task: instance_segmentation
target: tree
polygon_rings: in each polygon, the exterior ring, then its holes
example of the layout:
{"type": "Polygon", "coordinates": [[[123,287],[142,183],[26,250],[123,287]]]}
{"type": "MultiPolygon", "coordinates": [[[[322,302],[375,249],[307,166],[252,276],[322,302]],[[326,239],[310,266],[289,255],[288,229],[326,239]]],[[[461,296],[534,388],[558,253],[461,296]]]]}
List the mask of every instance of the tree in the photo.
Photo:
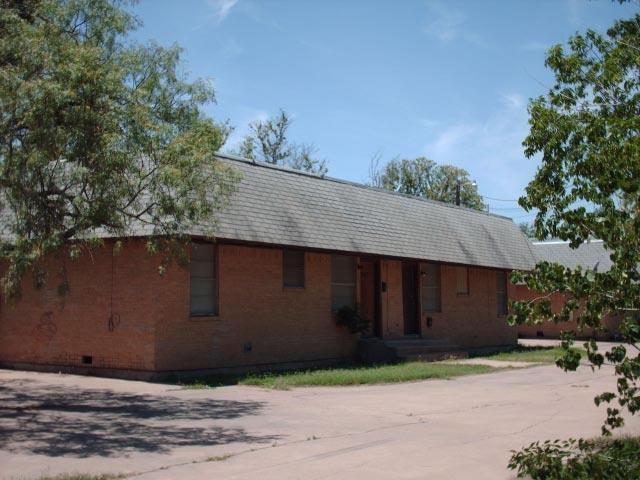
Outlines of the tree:
{"type": "Polygon", "coordinates": [[[522,222],[518,224],[520,229],[527,238],[531,239],[535,239],[536,235],[535,233],[535,229],[531,223],[526,222],[522,222]]]}
{"type": "Polygon", "coordinates": [[[440,165],[424,156],[413,159],[393,159],[382,168],[378,168],[379,155],[372,160],[370,171],[370,184],[377,187],[397,192],[450,203],[456,203],[457,188],[459,188],[460,204],[478,210],[484,210],[486,206],[478,192],[476,184],[469,177],[469,173],[464,169],[450,165],[440,165]]]}
{"type": "Polygon", "coordinates": [[[144,227],[154,238],[147,243],[151,251],[175,252],[184,230],[194,224],[211,222],[238,180],[236,174],[215,161],[213,154],[223,145],[230,128],[203,116],[199,106],[215,100],[211,84],[200,80],[189,82],[179,70],[181,48],[133,44],[126,37],[139,23],[115,0],[45,0],[28,2],[5,0],[0,11],[0,187],[4,211],[9,213],[10,244],[2,244],[2,259],[9,264],[2,285],[9,296],[19,296],[21,278],[30,269],[37,278],[43,278],[42,259],[71,241],[70,253],[75,257],[91,245],[99,243],[98,230],[115,237],[122,236],[133,226],[144,227]]]}
{"type": "Polygon", "coordinates": [[[555,74],[555,84],[547,94],[532,101],[529,106],[530,132],[524,142],[526,156],[542,155],[542,162],[519,204],[526,210],[538,209],[534,224],[538,233],[568,241],[573,249],[590,238],[601,238],[614,263],[608,272],[565,268],[559,265],[542,262],[530,273],[513,275],[513,281],[525,281],[528,287],[547,294],[561,292],[570,298],[562,310],[554,314],[551,310],[548,294],[534,302],[514,302],[511,323],[539,323],[547,318],[560,323],[568,321],[572,313],[577,322],[577,330],[567,332],[563,339],[566,354],[557,363],[566,370],[574,370],[579,366],[580,354],[572,345],[576,334],[587,328],[603,329],[602,319],[606,314],[623,316],[621,334],[626,346],[619,345],[603,355],[594,341],[585,343],[588,360],[594,369],[606,363],[614,366],[617,379],[615,391],[602,393],[595,398],[595,404],[609,404],[602,434],[623,425],[622,410],[634,415],[640,408],[640,358],[638,347],[640,336],[638,313],[640,309],[640,132],[640,14],[632,18],[618,21],[603,35],[591,30],[571,37],[567,48],[557,44],[547,53],[546,64],[555,74]]]}
{"type": "Polygon", "coordinates": [[[315,158],[316,150],[313,145],[292,143],[288,141],[287,134],[292,122],[291,117],[281,109],[277,116],[266,120],[259,120],[252,122],[249,126],[250,132],[243,139],[236,153],[240,156],[253,160],[259,160],[271,164],[283,166],[316,174],[321,176],[326,174],[328,169],[326,160],[315,158]]]}

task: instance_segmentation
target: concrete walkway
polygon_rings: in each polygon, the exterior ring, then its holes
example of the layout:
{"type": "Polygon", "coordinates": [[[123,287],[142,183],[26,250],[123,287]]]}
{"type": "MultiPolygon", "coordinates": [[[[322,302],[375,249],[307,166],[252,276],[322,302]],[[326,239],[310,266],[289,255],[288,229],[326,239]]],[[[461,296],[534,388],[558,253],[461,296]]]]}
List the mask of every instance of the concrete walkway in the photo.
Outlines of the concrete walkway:
{"type": "MultiPolygon", "coordinates": [[[[0,370],[0,478],[28,478],[63,472],[119,473],[136,474],[137,479],[355,479],[506,479],[514,477],[506,468],[510,450],[536,440],[597,435],[605,412],[592,403],[596,393],[615,387],[611,369],[592,372],[586,367],[567,375],[553,365],[464,377],[447,381],[426,381],[404,384],[333,388],[301,388],[284,392],[250,387],[228,387],[205,390],[186,390],[167,385],[85,377],[0,370]]],[[[640,434],[640,418],[629,420],[626,432],[640,434]]]]}

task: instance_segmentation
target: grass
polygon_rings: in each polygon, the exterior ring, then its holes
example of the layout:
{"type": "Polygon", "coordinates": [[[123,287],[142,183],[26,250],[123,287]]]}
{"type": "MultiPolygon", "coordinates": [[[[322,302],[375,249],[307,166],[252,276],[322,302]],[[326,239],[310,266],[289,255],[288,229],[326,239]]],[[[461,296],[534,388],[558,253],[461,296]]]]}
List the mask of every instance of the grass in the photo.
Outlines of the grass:
{"type": "MultiPolygon", "coordinates": [[[[539,363],[555,363],[555,361],[563,355],[564,351],[561,347],[524,346],[522,345],[511,351],[498,353],[483,357],[491,360],[506,361],[517,361],[539,363]]],[[[586,351],[581,348],[577,348],[585,359],[586,357],[586,351]]]]}
{"type": "MultiPolygon", "coordinates": [[[[228,385],[246,385],[277,389],[288,389],[294,387],[323,386],[340,386],[378,384],[406,382],[431,379],[448,379],[461,376],[487,373],[503,369],[484,365],[459,364],[443,362],[408,362],[394,364],[372,365],[365,364],[345,366],[338,368],[325,368],[231,375],[219,375],[200,378],[181,385],[186,389],[202,389],[228,385]]],[[[561,347],[519,346],[513,350],[481,357],[490,360],[505,361],[516,361],[549,364],[554,363],[564,353],[561,347]]],[[[582,355],[586,357],[585,349],[578,348],[582,355]]]]}
{"type": "Polygon", "coordinates": [[[465,375],[481,374],[499,370],[490,366],[455,364],[440,362],[408,362],[404,363],[381,365],[365,365],[330,368],[276,372],[228,377],[222,377],[218,376],[199,379],[189,384],[184,385],[185,388],[199,389],[232,384],[258,386],[276,389],[287,389],[292,387],[313,386],[341,386],[406,382],[430,379],[448,379],[465,375]]]}
{"type": "Polygon", "coordinates": [[[207,457],[204,462],[221,462],[226,460],[232,457],[232,455],[230,454],[225,454],[223,455],[207,457]]]}

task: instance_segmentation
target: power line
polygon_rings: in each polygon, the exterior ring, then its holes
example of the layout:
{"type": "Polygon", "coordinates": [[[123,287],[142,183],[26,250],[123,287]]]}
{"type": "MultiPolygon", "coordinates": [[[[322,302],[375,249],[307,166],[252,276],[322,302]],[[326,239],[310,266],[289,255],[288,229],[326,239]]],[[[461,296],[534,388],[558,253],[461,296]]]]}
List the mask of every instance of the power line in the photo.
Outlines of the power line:
{"type": "Polygon", "coordinates": [[[491,210],[501,210],[499,211],[508,210],[525,211],[525,209],[521,207],[497,207],[489,206],[488,208],[491,210]]]}
{"type": "Polygon", "coordinates": [[[518,201],[518,199],[503,199],[490,197],[486,196],[481,196],[484,198],[488,200],[498,201],[505,202],[513,202],[517,203],[518,201]]]}

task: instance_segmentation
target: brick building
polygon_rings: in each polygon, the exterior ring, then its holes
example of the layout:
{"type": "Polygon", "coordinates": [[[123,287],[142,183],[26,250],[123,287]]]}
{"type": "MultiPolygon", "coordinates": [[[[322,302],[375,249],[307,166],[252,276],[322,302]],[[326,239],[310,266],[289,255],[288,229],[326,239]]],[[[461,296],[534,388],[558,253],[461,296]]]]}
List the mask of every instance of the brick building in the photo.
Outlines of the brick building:
{"type": "MultiPolygon", "coordinates": [[[[612,264],[608,252],[604,249],[602,240],[593,240],[582,244],[576,249],[572,249],[567,241],[555,241],[532,242],[532,249],[537,262],[545,261],[559,264],[572,269],[580,266],[584,269],[589,269],[602,272],[608,271],[612,264]]],[[[559,338],[562,331],[575,330],[580,338],[589,338],[594,336],[593,329],[577,332],[577,323],[573,321],[557,324],[549,320],[539,325],[519,325],[518,330],[519,336],[526,338],[540,337],[547,338],[559,338]]],[[[606,316],[602,322],[607,331],[598,333],[596,337],[603,339],[615,339],[619,332],[620,319],[616,316],[606,316]]],[[[512,299],[517,300],[531,300],[539,297],[540,293],[529,289],[524,285],[513,285],[512,290],[512,299]]],[[[550,297],[552,310],[556,312],[560,311],[564,305],[566,298],[564,294],[554,292],[550,297]]]]}
{"type": "Polygon", "coordinates": [[[213,371],[253,367],[314,364],[354,358],[365,336],[365,343],[409,341],[413,349],[481,348],[514,345],[517,332],[505,323],[507,300],[513,287],[506,282],[511,269],[531,269],[535,261],[529,244],[512,220],[490,214],[221,155],[219,160],[239,171],[243,177],[227,208],[218,215],[215,243],[207,240],[197,228],[188,233],[193,237],[189,266],[172,265],[163,277],[157,274],[158,259],[145,253],[145,231],[134,231],[124,241],[123,252],[113,255],[114,240],[106,239],[104,247],[73,262],[62,252],[47,259],[50,280],[39,290],[25,280],[22,299],[15,305],[0,305],[0,364],[13,367],[81,371],[110,375],[149,378],[190,371],[213,371]],[[334,311],[346,305],[356,308],[372,323],[368,335],[354,335],[336,325],[334,311]],[[65,296],[58,295],[56,277],[64,273],[71,288],[65,296]]]}

